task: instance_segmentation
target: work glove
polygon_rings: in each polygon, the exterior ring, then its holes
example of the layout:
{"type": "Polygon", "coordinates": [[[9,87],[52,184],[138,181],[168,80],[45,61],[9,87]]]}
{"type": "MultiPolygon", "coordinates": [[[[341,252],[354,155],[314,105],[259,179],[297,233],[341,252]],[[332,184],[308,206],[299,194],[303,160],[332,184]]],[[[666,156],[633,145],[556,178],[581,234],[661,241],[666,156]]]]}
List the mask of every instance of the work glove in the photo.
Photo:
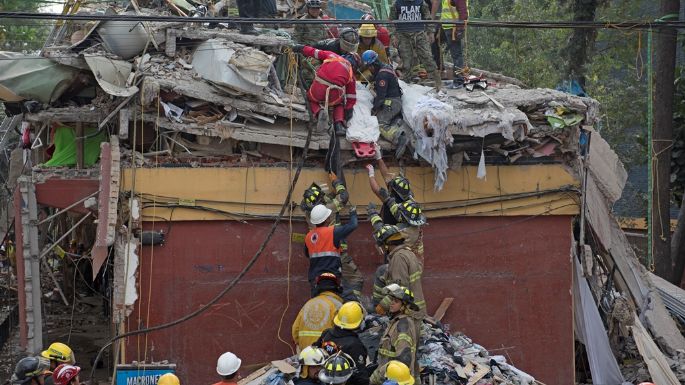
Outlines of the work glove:
{"type": "Polygon", "coordinates": [[[292,44],[291,48],[293,52],[298,53],[302,53],[305,46],[301,44],[292,44]]]}
{"type": "Polygon", "coordinates": [[[374,142],[374,147],[375,151],[374,158],[376,160],[381,160],[382,158],[382,151],[380,145],[376,142],[374,142]]]}
{"type": "Polygon", "coordinates": [[[329,181],[333,184],[335,184],[335,182],[337,179],[337,175],[333,172],[329,172],[328,177],[329,177],[329,181]]]}
{"type": "Polygon", "coordinates": [[[376,204],[370,202],[367,207],[367,214],[369,218],[375,215],[378,215],[377,207],[376,204]]]}
{"type": "Polygon", "coordinates": [[[344,118],[347,124],[352,118],[353,114],[353,109],[347,109],[345,110],[344,111],[344,118]]]}
{"type": "Polygon", "coordinates": [[[369,164],[367,164],[366,167],[368,171],[368,174],[370,178],[374,178],[375,176],[375,170],[373,165],[369,164]]]}

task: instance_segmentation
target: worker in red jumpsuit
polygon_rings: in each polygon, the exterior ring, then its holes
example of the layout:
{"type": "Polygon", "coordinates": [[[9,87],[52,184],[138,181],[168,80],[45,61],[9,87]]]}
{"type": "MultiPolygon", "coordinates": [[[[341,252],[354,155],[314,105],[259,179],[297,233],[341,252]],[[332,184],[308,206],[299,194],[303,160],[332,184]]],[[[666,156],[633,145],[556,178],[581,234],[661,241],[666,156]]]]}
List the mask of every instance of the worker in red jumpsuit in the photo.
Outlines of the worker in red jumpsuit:
{"type": "Polygon", "coordinates": [[[346,132],[346,126],[353,114],[353,108],[356,102],[356,84],[355,73],[360,63],[359,55],[355,52],[341,56],[331,51],[319,50],[309,46],[296,44],[292,46],[294,52],[301,53],[305,56],[324,61],[316,71],[315,78],[307,93],[311,110],[315,117],[319,118],[319,114],[323,109],[328,108],[328,112],[332,114],[336,136],[344,136],[346,132]]]}

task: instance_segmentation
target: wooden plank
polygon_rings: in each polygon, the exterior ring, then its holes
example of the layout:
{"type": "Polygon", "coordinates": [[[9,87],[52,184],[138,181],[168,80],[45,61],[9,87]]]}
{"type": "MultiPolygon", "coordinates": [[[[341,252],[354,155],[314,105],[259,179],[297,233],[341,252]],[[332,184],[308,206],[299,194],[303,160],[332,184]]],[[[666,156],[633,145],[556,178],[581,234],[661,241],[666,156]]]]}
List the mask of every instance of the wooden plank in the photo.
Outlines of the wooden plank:
{"type": "Polygon", "coordinates": [[[454,298],[452,297],[447,297],[446,299],[445,297],[436,311],[433,317],[436,321],[441,321],[452,302],[453,302],[454,298]]]}

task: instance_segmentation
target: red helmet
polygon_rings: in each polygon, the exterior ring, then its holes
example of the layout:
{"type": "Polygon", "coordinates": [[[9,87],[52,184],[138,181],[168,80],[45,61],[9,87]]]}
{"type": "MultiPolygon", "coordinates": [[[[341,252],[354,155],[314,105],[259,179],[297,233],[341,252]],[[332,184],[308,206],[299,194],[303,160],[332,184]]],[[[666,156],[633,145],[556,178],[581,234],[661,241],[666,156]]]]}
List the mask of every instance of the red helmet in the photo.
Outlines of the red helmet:
{"type": "Polygon", "coordinates": [[[52,375],[53,379],[55,385],[67,385],[76,377],[77,377],[81,369],[80,367],[66,364],[62,364],[56,367],[52,375]]]}

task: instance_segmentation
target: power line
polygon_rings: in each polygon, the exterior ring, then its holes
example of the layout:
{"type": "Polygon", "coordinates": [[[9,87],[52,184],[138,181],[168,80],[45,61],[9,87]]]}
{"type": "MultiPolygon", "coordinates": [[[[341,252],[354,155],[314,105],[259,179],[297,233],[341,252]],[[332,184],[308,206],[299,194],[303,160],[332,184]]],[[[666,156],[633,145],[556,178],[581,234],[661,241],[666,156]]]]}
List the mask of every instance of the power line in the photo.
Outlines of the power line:
{"type": "MultiPolygon", "coordinates": [[[[144,15],[99,15],[75,14],[71,15],[48,13],[18,12],[0,12],[0,19],[60,20],[105,21],[121,21],[191,23],[229,23],[242,24],[255,23],[267,25],[329,24],[356,25],[362,24],[361,20],[339,19],[324,20],[316,19],[281,19],[213,17],[191,17],[144,15]]],[[[685,28],[685,21],[672,21],[668,20],[650,21],[641,20],[625,21],[521,21],[471,20],[422,20],[420,24],[446,24],[467,25],[472,27],[501,28],[565,29],[638,29],[642,30],[655,29],[674,29],[685,28]]],[[[395,25],[414,24],[418,22],[389,20],[369,20],[362,22],[366,24],[395,25]]]]}

